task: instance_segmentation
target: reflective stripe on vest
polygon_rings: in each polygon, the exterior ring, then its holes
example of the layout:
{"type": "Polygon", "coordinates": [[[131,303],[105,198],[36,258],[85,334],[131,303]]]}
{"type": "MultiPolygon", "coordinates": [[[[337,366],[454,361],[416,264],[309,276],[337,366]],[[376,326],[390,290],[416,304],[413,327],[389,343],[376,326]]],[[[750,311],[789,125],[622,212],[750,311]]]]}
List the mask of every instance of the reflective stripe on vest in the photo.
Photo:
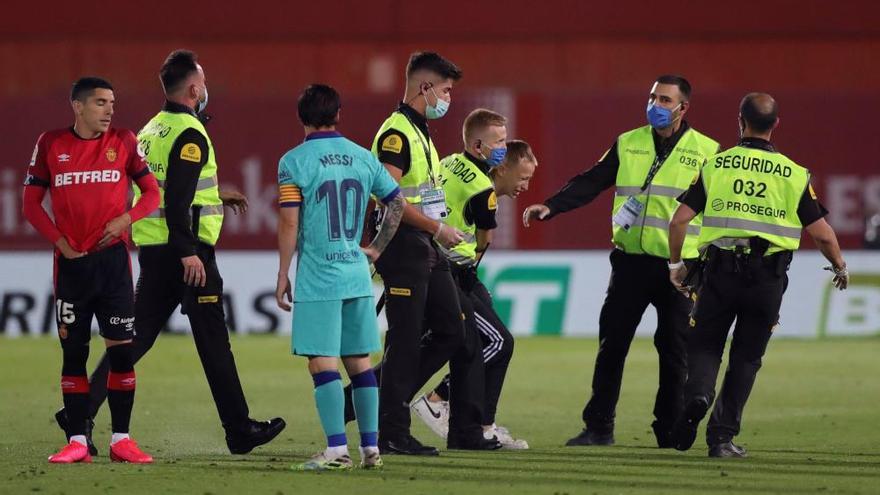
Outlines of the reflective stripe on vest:
{"type": "MultiPolygon", "coordinates": [[[[644,207],[636,223],[626,230],[612,223],[613,244],[625,252],[631,254],[646,254],[663,258],[669,258],[668,237],[669,223],[679,205],[676,199],[698,178],[699,168],[707,158],[717,152],[719,143],[691,128],[685,131],[667,157],[646,189],[642,192],[642,187],[656,158],[656,153],[651,126],[645,126],[623,134],[618,138],[617,147],[619,167],[616,179],[616,189],[612,211],[612,216],[618,211],[630,196],[635,197],[644,207]]],[[[702,218],[699,214],[688,226],[682,253],[683,258],[694,258],[698,256],[697,243],[702,218]]]]}
{"type": "MultiPolygon", "coordinates": [[[[642,215],[635,223],[664,230],[668,233],[669,227],[669,222],[665,219],[657,217],[642,215]]],[[[688,224],[686,231],[687,235],[699,236],[700,231],[700,226],[688,224]]]]}
{"type": "MultiPolygon", "coordinates": [[[[196,191],[201,191],[213,188],[218,186],[217,176],[216,175],[198,180],[197,184],[196,191]]],[[[157,180],[159,187],[164,190],[166,180],[157,180]]]]}
{"type": "Polygon", "coordinates": [[[395,111],[392,115],[383,122],[374,139],[371,149],[375,156],[379,156],[379,149],[382,144],[378,142],[379,137],[389,129],[397,130],[407,138],[410,154],[410,167],[400,180],[399,185],[402,194],[409,203],[414,204],[421,204],[421,190],[438,187],[441,171],[439,156],[432,141],[411,123],[408,118],[399,111],[395,111]],[[428,171],[430,161],[425,153],[425,147],[429,150],[431,167],[436,184],[432,184],[431,175],[428,171]]]}
{"type": "Polygon", "coordinates": [[[766,234],[790,238],[800,240],[802,228],[789,227],[750,220],[737,218],[711,217],[704,217],[703,226],[722,228],[749,230],[766,234]]]}
{"type": "Polygon", "coordinates": [[[442,183],[447,205],[447,216],[443,219],[444,223],[459,230],[465,235],[462,242],[450,250],[441,248],[450,260],[460,264],[470,264],[476,261],[476,226],[468,222],[465,216],[465,209],[473,197],[483,192],[493,188],[492,180],[474,163],[463,153],[457,153],[444,158],[441,162],[443,169],[442,183]]]}
{"type": "MultiPolygon", "coordinates": [[[[645,194],[655,196],[659,196],[677,198],[688,189],[686,189],[651,184],[646,191],[645,194]]],[[[638,186],[622,186],[617,188],[615,194],[625,198],[642,194],[641,188],[638,186]]]]}
{"type": "Polygon", "coordinates": [[[703,226],[699,240],[700,246],[715,245],[724,249],[732,249],[741,244],[735,240],[759,237],[772,244],[765,254],[798,249],[801,236],[802,226],[797,213],[801,198],[809,184],[809,172],[780,153],[758,149],[736,146],[710,158],[702,172],[702,179],[707,198],[703,226]]]}
{"type": "MultiPolygon", "coordinates": [[[[168,243],[168,228],[165,219],[165,188],[170,152],[175,142],[182,132],[189,128],[193,128],[205,136],[208,144],[208,157],[201,169],[192,204],[201,206],[198,228],[198,237],[200,241],[214,246],[219,238],[223,219],[223,207],[219,195],[216,161],[213,146],[202,123],[191,114],[162,111],[147,123],[138,135],[139,146],[144,153],[145,158],[160,186],[160,203],[159,208],[132,225],[132,238],[136,245],[159,245],[168,243]]],[[[135,202],[140,197],[140,191],[135,187],[135,202]]]]}
{"type": "MultiPolygon", "coordinates": [[[[208,206],[204,206],[200,208],[200,219],[205,216],[218,215],[223,216],[223,205],[210,205],[208,206]]],[[[165,218],[165,209],[166,208],[162,207],[155,210],[143,218],[165,218]]]]}

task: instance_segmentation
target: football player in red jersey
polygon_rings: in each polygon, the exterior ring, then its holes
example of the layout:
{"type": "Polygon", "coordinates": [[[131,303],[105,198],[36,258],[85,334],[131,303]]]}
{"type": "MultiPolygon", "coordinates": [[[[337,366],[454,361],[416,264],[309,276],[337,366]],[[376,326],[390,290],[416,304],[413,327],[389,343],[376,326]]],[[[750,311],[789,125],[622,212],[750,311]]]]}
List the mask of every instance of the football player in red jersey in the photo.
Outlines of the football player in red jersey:
{"type": "Polygon", "coordinates": [[[39,233],[55,245],[54,281],[58,330],[63,352],[61,385],[66,414],[69,444],[48,459],[53,463],[92,462],[85,431],[92,428],[87,418],[89,385],[86,370],[93,315],[97,318],[111,363],[108,384],[112,423],[111,459],[119,462],[150,463],[153,457],[142,452],[128,434],[135,387],[135,378],[131,348],[134,326],[134,298],[130,259],[127,248],[128,226],[157,208],[159,201],[158,184],[138,150],[136,137],[132,131],[110,128],[114,102],[113,87],[105,80],[88,76],[75,82],[71,92],[71,103],[76,120],[72,127],[43,133],[39,138],[30,165],[24,188],[23,214],[39,233]],[[132,179],[144,194],[131,210],[127,208],[129,188],[132,179]],[[41,205],[48,188],[54,221],[41,205]]]}

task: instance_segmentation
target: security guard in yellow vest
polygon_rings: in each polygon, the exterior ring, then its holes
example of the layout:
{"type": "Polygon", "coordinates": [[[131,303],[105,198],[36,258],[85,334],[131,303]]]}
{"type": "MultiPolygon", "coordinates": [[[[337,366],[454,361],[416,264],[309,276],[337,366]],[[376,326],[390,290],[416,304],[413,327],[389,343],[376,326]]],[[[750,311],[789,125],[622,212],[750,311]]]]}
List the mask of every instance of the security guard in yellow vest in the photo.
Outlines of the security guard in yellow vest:
{"type": "MultiPolygon", "coordinates": [[[[189,318],[195,343],[224,429],[229,450],[235,454],[243,454],[271,440],[286,427],[281,417],[261,422],[250,419],[230,345],[223,304],[223,282],[216,264],[214,248],[221,231],[224,204],[238,213],[247,210],[247,199],[238,192],[219,191],[214,148],[200,119],[208,98],[204,72],[193,51],[177,50],[168,55],[159,73],[166,96],[165,106],[138,134],[139,146],[159,183],[161,196],[159,209],[132,225],[132,237],[139,250],[140,277],[136,285],[134,359],[138,360],[148,351],[178,305],[189,318]]],[[[106,383],[107,360],[105,355],[92,377],[93,384],[106,383]]],[[[92,413],[96,413],[106,394],[106,389],[97,390],[92,386],[92,413]]]]}
{"type": "MultiPolygon", "coordinates": [[[[465,291],[462,286],[462,275],[475,265],[479,251],[484,251],[490,241],[491,229],[496,228],[495,217],[496,200],[492,182],[488,175],[490,167],[500,165],[506,151],[506,119],[499,114],[485,109],[476,109],[469,114],[461,128],[465,152],[451,155],[442,160],[442,184],[447,206],[447,214],[443,220],[445,224],[463,232],[463,241],[450,249],[439,247],[448,259],[450,268],[458,290],[458,297],[465,322],[463,342],[449,360],[452,396],[449,402],[448,433],[445,437],[449,449],[492,450],[502,447],[494,434],[485,439],[483,428],[485,412],[485,392],[481,337],[475,321],[475,308],[470,298],[471,286],[465,291]]],[[[418,389],[444,364],[434,360],[436,368],[423,368],[418,389]]],[[[413,411],[423,420],[427,419],[423,406],[430,406],[421,398],[413,403],[413,411]]]]}
{"type": "Polygon", "coordinates": [[[686,231],[691,220],[703,212],[703,225],[698,242],[705,259],[704,274],[687,337],[689,375],[685,388],[685,406],[673,429],[673,440],[677,450],[688,450],[695,440],[697,427],[715,398],[715,385],[730,325],[735,321],[728,366],[720,393],[708,424],[706,437],[710,457],[746,457],[745,449],[731,442],[740,430],[741,416],[773,330],[779,322],[779,310],[788,281],[786,273],[794,251],[799,247],[802,228],[808,232],[831,265],[828,269],[834,272],[833,285],[842,290],[848,286],[848,274],[835,234],[823,217],[828,213],[818,201],[811,185],[809,171],[775,150],[769,139],[778,122],[777,106],[771,95],[752,92],[742,100],[739,114],[741,139],[737,146],[709,158],[702,167],[701,178],[683,196],[669,228],[670,280],[686,295],[690,290],[682,285],[688,272],[681,260],[686,231]]]}
{"type": "Polygon", "coordinates": [[[460,359],[470,362],[471,371],[468,386],[458,385],[454,368],[433,391],[425,394],[414,403],[413,410],[433,431],[441,434],[452,418],[444,418],[442,412],[461,400],[482,400],[482,424],[485,437],[495,437],[504,449],[529,449],[527,441],[513,437],[508,429],[496,424],[497,408],[514,347],[513,336],[493,307],[492,296],[477,276],[477,266],[491,243],[492,234],[497,225],[495,218],[498,197],[516,197],[527,189],[538,164],[530,146],[522,140],[503,141],[505,119],[500,115],[485,109],[477,109],[467,117],[464,127],[466,151],[446,158],[443,163],[449,173],[444,175],[444,186],[450,206],[449,224],[459,225],[468,240],[456,247],[450,257],[453,273],[459,285],[463,311],[466,316],[467,344],[480,347],[475,355],[464,352],[453,357],[452,364],[460,359]],[[470,393],[462,397],[461,388],[470,393]]]}
{"type": "Polygon", "coordinates": [[[388,325],[380,384],[379,445],[381,452],[411,455],[439,455],[435,447],[423,445],[410,434],[410,401],[417,391],[416,384],[420,368],[441,367],[462,343],[464,331],[457,291],[446,259],[438,245],[449,249],[462,241],[461,232],[441,222],[448,212],[440,180],[442,171],[438,154],[431,139],[427,121],[443,117],[448,110],[453,84],[461,78],[461,71],[451,62],[433,52],[418,52],[411,56],[406,71],[406,89],[403,101],[378,130],[371,149],[399,184],[402,193],[408,202],[400,226],[393,239],[375,265],[384,282],[388,325]]]}
{"type": "MultiPolygon", "coordinates": [[[[682,391],[687,374],[684,338],[691,302],[680,297],[668,283],[668,224],[677,205],[675,199],[697,178],[700,164],[719,149],[718,143],[690,127],[683,119],[690,106],[691,86],[685,78],[666,74],[657,79],[651,89],[646,113],[649,125],[622,134],[594,167],[573,178],[557,193],[543,203],[530,206],[523,212],[523,222],[527,227],[532,219],[544,220],[589,203],[605,189],[616,186],[611,223],[615,248],[611,254],[612,274],[599,322],[599,347],[592,383],[592,395],[583,412],[585,427],[581,433],[567,442],[567,446],[612,445],[616,404],[618,400],[626,355],[637,327],[648,305],[656,307],[658,323],[654,338],[659,357],[659,387],[655,403],[653,428],[659,448],[671,448],[671,427],[682,406],[682,391]]],[[[689,225],[685,258],[697,258],[696,237],[699,232],[699,218],[689,225]]]]}
{"type": "MultiPolygon", "coordinates": [[[[512,352],[513,339],[492,309],[490,296],[481,283],[483,300],[477,301],[476,265],[481,254],[491,241],[491,232],[495,227],[496,193],[489,175],[491,168],[500,166],[506,154],[506,117],[486,109],[475,109],[465,119],[462,132],[465,150],[442,159],[443,175],[441,181],[445,195],[447,215],[443,219],[444,224],[462,232],[464,240],[452,248],[439,247],[449,260],[449,267],[456,284],[458,299],[465,322],[463,339],[449,358],[450,373],[440,387],[443,397],[433,394],[430,402],[425,395],[412,402],[411,408],[433,431],[446,440],[448,449],[492,450],[502,447],[493,430],[490,435],[484,425],[494,424],[494,411],[512,352]],[[484,331],[492,346],[484,353],[482,340],[484,331]],[[484,367],[484,354],[491,365],[492,376],[491,381],[484,367]],[[482,313],[479,325],[476,314],[478,305],[482,313]],[[486,415],[491,406],[492,418],[487,424],[486,415]],[[450,400],[449,388],[455,392],[450,400]]],[[[419,391],[446,363],[436,358],[433,346],[423,345],[419,372],[413,388],[419,391]]],[[[348,419],[353,421],[355,413],[347,396],[348,419]]],[[[383,365],[373,368],[377,377],[383,378],[383,365]]]]}

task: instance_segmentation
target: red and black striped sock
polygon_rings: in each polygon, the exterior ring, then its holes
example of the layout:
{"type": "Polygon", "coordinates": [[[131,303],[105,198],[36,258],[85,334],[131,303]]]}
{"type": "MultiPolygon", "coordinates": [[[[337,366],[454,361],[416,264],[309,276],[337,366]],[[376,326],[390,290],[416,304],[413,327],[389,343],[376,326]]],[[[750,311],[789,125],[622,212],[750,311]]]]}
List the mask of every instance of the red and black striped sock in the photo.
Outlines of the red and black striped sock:
{"type": "Polygon", "coordinates": [[[81,375],[67,375],[63,374],[61,378],[61,386],[65,410],[68,420],[67,434],[68,438],[77,435],[85,435],[89,400],[89,387],[88,378],[84,373],[81,375]]]}
{"type": "Polygon", "coordinates": [[[112,346],[107,349],[107,353],[110,364],[110,370],[108,374],[107,385],[108,393],[107,397],[111,413],[112,433],[128,433],[135,392],[136,381],[130,343],[112,346]]]}

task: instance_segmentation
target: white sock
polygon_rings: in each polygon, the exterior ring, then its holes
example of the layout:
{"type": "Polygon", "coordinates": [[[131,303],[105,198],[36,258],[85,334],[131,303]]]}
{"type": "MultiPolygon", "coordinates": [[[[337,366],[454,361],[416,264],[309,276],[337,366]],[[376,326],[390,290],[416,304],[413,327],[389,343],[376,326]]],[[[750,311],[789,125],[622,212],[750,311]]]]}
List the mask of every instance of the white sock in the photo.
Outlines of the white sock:
{"type": "Polygon", "coordinates": [[[363,446],[359,446],[359,451],[361,459],[365,459],[368,455],[373,454],[378,454],[379,450],[377,446],[369,446],[365,447],[363,446]]]}
{"type": "Polygon", "coordinates": [[[129,434],[125,433],[113,433],[112,435],[110,444],[111,446],[122,440],[129,439],[129,434]]]}
{"type": "Polygon", "coordinates": [[[87,440],[85,435],[75,435],[70,437],[69,441],[72,442],[76,442],[81,444],[85,446],[87,446],[87,440]]]}
{"type": "Polygon", "coordinates": [[[345,455],[349,454],[348,450],[347,445],[342,445],[340,446],[330,447],[328,446],[325,451],[325,457],[329,459],[336,459],[345,455]]]}

